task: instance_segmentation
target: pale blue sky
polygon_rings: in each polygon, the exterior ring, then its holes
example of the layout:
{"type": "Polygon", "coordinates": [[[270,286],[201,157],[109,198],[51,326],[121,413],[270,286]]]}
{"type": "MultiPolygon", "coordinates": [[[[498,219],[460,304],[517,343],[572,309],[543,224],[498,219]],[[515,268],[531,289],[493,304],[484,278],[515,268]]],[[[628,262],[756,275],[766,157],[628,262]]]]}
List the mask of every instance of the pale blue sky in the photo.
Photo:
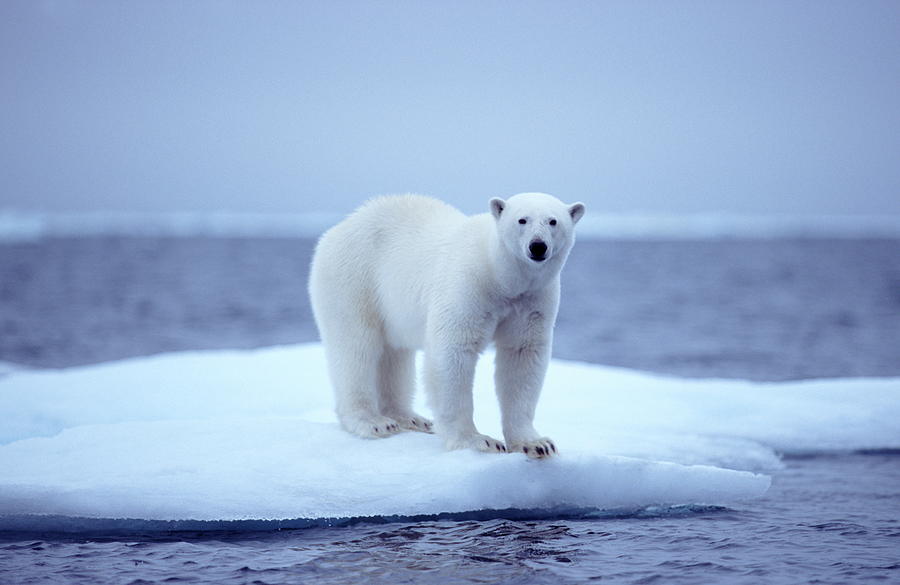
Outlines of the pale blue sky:
{"type": "Polygon", "coordinates": [[[606,2],[463,1],[131,2],[3,1],[0,7],[0,208],[40,211],[346,211],[373,194],[414,191],[440,196],[469,212],[484,210],[489,197],[541,189],[606,212],[801,214],[900,214],[900,1],[606,2]]]}

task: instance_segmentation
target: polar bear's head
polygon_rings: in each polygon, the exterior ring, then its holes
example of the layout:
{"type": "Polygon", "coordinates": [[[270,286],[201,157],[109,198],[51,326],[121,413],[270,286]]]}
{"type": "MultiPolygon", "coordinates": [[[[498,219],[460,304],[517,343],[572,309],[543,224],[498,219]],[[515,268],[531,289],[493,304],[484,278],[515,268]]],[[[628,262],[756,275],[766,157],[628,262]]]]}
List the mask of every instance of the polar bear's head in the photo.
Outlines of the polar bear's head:
{"type": "Polygon", "coordinates": [[[574,226],[584,214],[585,208],[582,203],[566,204],[551,195],[540,193],[522,193],[505,200],[497,198],[490,199],[490,210],[496,222],[499,239],[502,245],[516,257],[533,264],[540,265],[554,258],[565,260],[574,239],[574,226]]]}

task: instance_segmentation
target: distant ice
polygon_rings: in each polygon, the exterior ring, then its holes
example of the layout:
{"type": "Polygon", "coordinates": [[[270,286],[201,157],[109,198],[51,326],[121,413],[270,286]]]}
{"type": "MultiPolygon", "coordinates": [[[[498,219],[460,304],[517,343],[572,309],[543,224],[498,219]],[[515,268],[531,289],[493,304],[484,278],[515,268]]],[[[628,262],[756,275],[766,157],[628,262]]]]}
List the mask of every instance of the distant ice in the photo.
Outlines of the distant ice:
{"type": "MultiPolygon", "coordinates": [[[[80,518],[229,521],[431,515],[486,510],[634,509],[695,504],[723,505],[763,495],[780,464],[777,453],[900,447],[900,382],[895,379],[856,379],[764,384],[726,380],[683,380],[560,360],[553,361],[538,413],[537,427],[554,438],[562,453],[556,461],[528,461],[523,454],[500,455],[443,451],[436,436],[408,432],[385,440],[362,440],[340,431],[333,415],[321,345],[310,344],[250,351],[196,352],[158,356],[65,370],[15,370],[0,380],[0,529],[28,525],[30,517],[44,529],[80,518]]],[[[499,435],[499,417],[492,393],[492,355],[481,359],[476,382],[477,422],[483,431],[499,435]]]]}
{"type": "MultiPolygon", "coordinates": [[[[47,237],[126,236],[180,237],[201,236],[236,237],[316,237],[343,217],[338,214],[316,213],[309,214],[212,212],[208,213],[138,213],[118,212],[34,213],[0,209],[0,241],[32,241],[47,237]]],[[[900,216],[779,215],[774,216],[718,214],[657,215],[641,214],[607,214],[592,209],[579,225],[579,235],[584,238],[637,240],[644,239],[695,239],[813,237],[858,238],[900,238],[900,216]]]]}
{"type": "Polygon", "coordinates": [[[763,239],[786,238],[900,238],[900,216],[845,215],[742,215],[718,213],[667,215],[616,214],[593,213],[578,224],[578,235],[583,238],[632,240],[653,239],[669,240],[756,238],[763,239]]]}
{"type": "Polygon", "coordinates": [[[8,362],[0,361],[0,377],[2,377],[13,372],[22,370],[25,367],[18,364],[8,362]]]}
{"type": "Polygon", "coordinates": [[[314,237],[341,220],[341,215],[320,213],[296,214],[215,212],[209,213],[165,213],[107,212],[63,213],[43,214],[0,210],[0,241],[33,241],[48,237],[125,236],[172,237],[314,237]]]}

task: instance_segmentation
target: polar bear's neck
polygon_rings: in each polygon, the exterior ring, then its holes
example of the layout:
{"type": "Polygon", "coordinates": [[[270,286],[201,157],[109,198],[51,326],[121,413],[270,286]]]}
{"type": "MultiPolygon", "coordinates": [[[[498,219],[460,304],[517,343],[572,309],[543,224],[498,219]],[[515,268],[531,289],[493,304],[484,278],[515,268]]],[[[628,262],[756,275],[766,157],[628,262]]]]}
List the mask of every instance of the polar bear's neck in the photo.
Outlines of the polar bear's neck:
{"type": "Polygon", "coordinates": [[[505,298],[516,298],[528,293],[544,289],[558,279],[565,258],[555,256],[542,263],[538,263],[527,259],[522,255],[516,255],[500,241],[499,234],[495,224],[491,221],[488,240],[489,260],[491,267],[491,273],[495,281],[495,287],[505,298]]]}

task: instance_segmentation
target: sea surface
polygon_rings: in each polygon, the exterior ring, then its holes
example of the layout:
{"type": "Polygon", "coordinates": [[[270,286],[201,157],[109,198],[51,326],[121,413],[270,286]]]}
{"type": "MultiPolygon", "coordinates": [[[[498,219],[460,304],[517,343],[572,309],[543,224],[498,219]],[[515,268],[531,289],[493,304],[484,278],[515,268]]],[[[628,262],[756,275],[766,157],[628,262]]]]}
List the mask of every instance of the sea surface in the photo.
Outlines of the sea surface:
{"type": "MultiPolygon", "coordinates": [[[[245,531],[82,533],[0,532],[0,583],[318,583],[714,583],[719,584],[900,583],[900,449],[787,456],[766,497],[728,508],[692,507],[570,517],[503,517],[501,513],[395,521],[379,519],[293,530],[245,531]]],[[[578,241],[566,268],[554,353],[558,357],[684,376],[777,380],[854,376],[900,376],[900,239],[741,239],[682,241],[578,241]]],[[[301,239],[83,237],[0,243],[0,361],[35,368],[57,368],[186,349],[253,347],[316,340],[305,289],[313,241],[301,239]]]]}

